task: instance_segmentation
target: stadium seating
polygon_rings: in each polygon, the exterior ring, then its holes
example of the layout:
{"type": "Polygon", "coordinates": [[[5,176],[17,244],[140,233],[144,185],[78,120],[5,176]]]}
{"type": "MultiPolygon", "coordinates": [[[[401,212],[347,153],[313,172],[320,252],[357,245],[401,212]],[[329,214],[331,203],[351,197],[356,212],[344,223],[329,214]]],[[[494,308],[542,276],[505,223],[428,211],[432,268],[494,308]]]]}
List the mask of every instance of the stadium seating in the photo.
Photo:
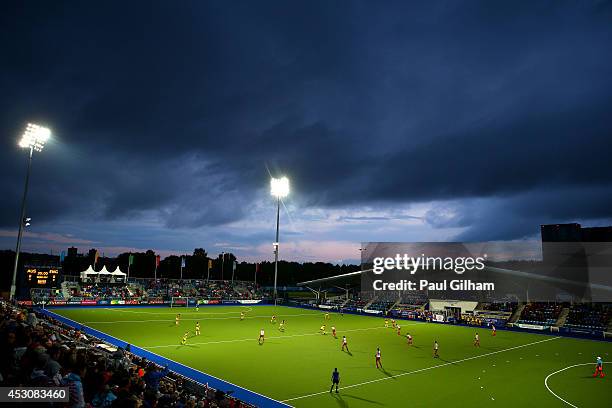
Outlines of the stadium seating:
{"type": "Polygon", "coordinates": [[[25,386],[69,386],[70,402],[65,406],[76,407],[181,407],[185,408],[226,407],[234,408],[251,407],[251,405],[235,399],[220,391],[187,380],[175,373],[170,372],[132,354],[126,350],[112,348],[100,341],[64,325],[59,322],[4,302],[0,302],[0,315],[2,319],[0,326],[1,353],[0,364],[0,385],[8,387],[25,386]]]}
{"type": "Polygon", "coordinates": [[[520,317],[517,323],[522,323],[540,325],[553,325],[557,320],[563,308],[563,304],[543,303],[531,303],[527,304],[520,317]]]}
{"type": "Polygon", "coordinates": [[[53,291],[49,290],[43,294],[37,293],[31,294],[32,300],[56,301],[61,300],[126,300],[130,299],[141,300],[151,298],[168,300],[172,297],[187,297],[201,299],[233,300],[240,299],[260,299],[266,296],[265,292],[251,282],[241,282],[237,281],[233,284],[229,281],[213,281],[207,282],[202,280],[168,281],[164,280],[142,279],[132,281],[128,284],[122,283],[94,283],[80,284],[73,282],[63,282],[61,290],[53,291]]]}
{"type": "Polygon", "coordinates": [[[564,327],[574,329],[601,330],[606,330],[608,326],[609,322],[612,317],[612,312],[607,306],[601,305],[572,305],[569,310],[569,314],[565,323],[564,327]]]}

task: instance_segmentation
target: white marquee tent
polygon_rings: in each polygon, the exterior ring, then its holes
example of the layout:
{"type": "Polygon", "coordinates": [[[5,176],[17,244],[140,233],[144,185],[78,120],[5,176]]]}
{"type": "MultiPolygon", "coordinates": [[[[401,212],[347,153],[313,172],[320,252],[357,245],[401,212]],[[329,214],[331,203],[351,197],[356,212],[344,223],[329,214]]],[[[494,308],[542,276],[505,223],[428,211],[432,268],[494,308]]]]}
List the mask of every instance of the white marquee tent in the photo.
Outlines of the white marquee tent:
{"type": "Polygon", "coordinates": [[[107,280],[114,281],[117,279],[121,280],[126,278],[126,274],[120,270],[119,266],[112,272],[107,269],[104,265],[99,272],[95,271],[91,265],[90,265],[87,270],[81,272],[80,277],[82,281],[90,280],[94,279],[98,281],[101,277],[107,280]]]}

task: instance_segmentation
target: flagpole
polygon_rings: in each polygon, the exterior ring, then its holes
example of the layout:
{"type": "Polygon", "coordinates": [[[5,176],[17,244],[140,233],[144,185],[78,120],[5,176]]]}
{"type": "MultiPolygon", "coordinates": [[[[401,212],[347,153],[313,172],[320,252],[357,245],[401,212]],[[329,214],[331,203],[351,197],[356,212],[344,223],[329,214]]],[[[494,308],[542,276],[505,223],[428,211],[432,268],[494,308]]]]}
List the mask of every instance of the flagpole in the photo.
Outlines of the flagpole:
{"type": "Polygon", "coordinates": [[[211,260],[209,259],[207,263],[207,282],[209,282],[210,272],[211,260]]]}
{"type": "Polygon", "coordinates": [[[224,277],[224,260],[225,254],[223,251],[222,256],[222,266],[221,270],[222,268],[221,281],[225,280],[223,279],[224,277]]]}
{"type": "Polygon", "coordinates": [[[255,263],[255,267],[254,282],[255,288],[256,286],[256,281],[257,273],[258,265],[259,264],[255,263]]]}

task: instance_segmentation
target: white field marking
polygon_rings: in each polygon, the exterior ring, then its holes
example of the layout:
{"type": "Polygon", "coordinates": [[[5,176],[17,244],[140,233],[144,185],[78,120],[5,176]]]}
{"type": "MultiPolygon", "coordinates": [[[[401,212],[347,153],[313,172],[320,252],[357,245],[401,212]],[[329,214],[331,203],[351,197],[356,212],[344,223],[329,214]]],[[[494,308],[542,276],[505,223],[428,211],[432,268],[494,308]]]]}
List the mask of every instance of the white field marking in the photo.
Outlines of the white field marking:
{"type": "Polygon", "coordinates": [[[191,310],[183,312],[155,312],[143,311],[127,310],[123,310],[119,308],[102,308],[102,310],[105,310],[122,313],[144,314],[153,315],[173,315],[180,314],[209,315],[231,315],[229,314],[239,315],[241,311],[248,312],[252,311],[252,307],[244,306],[239,306],[242,308],[246,308],[246,310],[241,310],[230,312],[209,312],[191,311],[191,310]]]}
{"type": "MultiPolygon", "coordinates": [[[[207,373],[171,359],[167,357],[154,353],[156,352],[149,351],[150,353],[155,355],[161,358],[172,362],[176,364],[201,373],[205,375],[213,378],[219,381],[252,393],[273,401],[278,402],[287,406],[288,407],[293,408],[292,406],[283,402],[270,397],[248,389],[207,373]]],[[[74,328],[80,327],[84,327],[84,325],[74,320],[59,314],[53,312],[48,310],[48,313],[61,317],[74,323],[74,328]]],[[[175,371],[172,372],[186,379],[197,383],[203,386],[208,384],[203,384],[193,379],[175,371]]],[[[127,344],[131,344],[131,343],[119,338],[106,333],[103,333],[107,336],[119,341],[127,344]]],[[[89,328],[93,330],[97,330],[90,327],[89,328]]],[[[137,346],[142,349],[144,349],[143,347],[137,346]]]]}
{"type": "MultiPolygon", "coordinates": [[[[86,321],[82,323],[99,324],[106,324],[129,323],[135,323],[158,322],[175,322],[175,318],[169,318],[165,319],[159,319],[137,320],[104,321],[86,321]]],[[[239,316],[232,317],[215,317],[193,318],[181,318],[180,321],[195,321],[218,320],[234,320],[239,319],[239,316]]],[[[284,315],[278,315],[278,317],[283,317],[306,316],[313,316],[313,314],[309,313],[304,314],[284,315]]],[[[269,319],[271,316],[245,316],[245,319],[269,319]]]]}
{"type": "Polygon", "coordinates": [[[548,391],[554,395],[557,398],[566,404],[569,405],[574,408],[578,408],[576,406],[571,403],[567,401],[551,390],[552,389],[548,386],[548,382],[549,378],[556,374],[571,368],[579,366],[590,365],[595,363],[579,363],[581,364],[577,364],[571,365],[556,371],[550,374],[545,378],[544,383],[548,391]]]}
{"type": "MultiPolygon", "coordinates": [[[[344,386],[343,389],[347,389],[378,382],[384,381],[395,378],[427,371],[467,361],[481,358],[496,354],[513,350],[549,341],[560,339],[562,337],[555,337],[512,347],[505,349],[487,353],[462,359],[441,364],[394,375],[354,384],[348,386],[344,386]]],[[[281,402],[295,401],[296,400],[324,394],[328,393],[328,390],[324,391],[286,399],[281,402]]]]}
{"type": "MultiPolygon", "coordinates": [[[[250,337],[250,338],[215,341],[195,343],[189,343],[189,345],[205,345],[212,344],[231,343],[236,342],[255,341],[259,340],[255,337],[250,337]]],[[[323,336],[319,331],[315,333],[308,333],[291,335],[281,336],[268,337],[265,339],[281,339],[297,337],[312,336],[323,336]]],[[[343,330],[342,333],[351,332],[365,331],[383,329],[386,327],[380,327],[375,327],[343,330]]],[[[175,347],[179,344],[172,344],[170,345],[146,346],[141,347],[147,349],[163,348],[170,347],[175,347]]]]}

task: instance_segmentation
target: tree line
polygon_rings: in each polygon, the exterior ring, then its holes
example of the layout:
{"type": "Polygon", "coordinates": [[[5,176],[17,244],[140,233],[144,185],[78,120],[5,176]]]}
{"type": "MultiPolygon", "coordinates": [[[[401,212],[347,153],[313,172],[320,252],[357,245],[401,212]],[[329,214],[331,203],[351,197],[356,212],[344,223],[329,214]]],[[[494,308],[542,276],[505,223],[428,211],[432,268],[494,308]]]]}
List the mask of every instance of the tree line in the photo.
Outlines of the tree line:
{"type": "MultiPolygon", "coordinates": [[[[266,286],[274,284],[274,261],[264,261],[257,264],[252,262],[238,261],[235,255],[231,253],[220,254],[216,257],[209,257],[207,251],[202,248],[195,248],[192,254],[161,257],[156,275],[160,279],[179,279],[181,272],[181,259],[185,258],[185,265],[183,269],[183,279],[206,279],[209,275],[211,280],[231,280],[233,271],[235,280],[254,281],[257,273],[257,283],[266,286]]],[[[293,286],[299,282],[356,271],[360,269],[360,265],[342,265],[323,262],[306,262],[302,263],[280,260],[278,264],[278,286],[293,286]]],[[[104,266],[111,271],[118,267],[127,274],[129,265],[129,277],[154,278],[157,255],[153,250],[142,252],[122,253],[115,257],[99,256],[94,268],[97,272],[104,266]]],[[[59,256],[44,254],[24,253],[20,255],[20,272],[24,265],[47,265],[62,266],[62,274],[77,276],[95,262],[95,251],[89,251],[89,253],[76,256],[66,256],[62,263],[59,256]]],[[[3,290],[11,284],[9,278],[15,251],[0,251],[0,267],[6,272],[1,275],[0,284],[3,290]]]]}

